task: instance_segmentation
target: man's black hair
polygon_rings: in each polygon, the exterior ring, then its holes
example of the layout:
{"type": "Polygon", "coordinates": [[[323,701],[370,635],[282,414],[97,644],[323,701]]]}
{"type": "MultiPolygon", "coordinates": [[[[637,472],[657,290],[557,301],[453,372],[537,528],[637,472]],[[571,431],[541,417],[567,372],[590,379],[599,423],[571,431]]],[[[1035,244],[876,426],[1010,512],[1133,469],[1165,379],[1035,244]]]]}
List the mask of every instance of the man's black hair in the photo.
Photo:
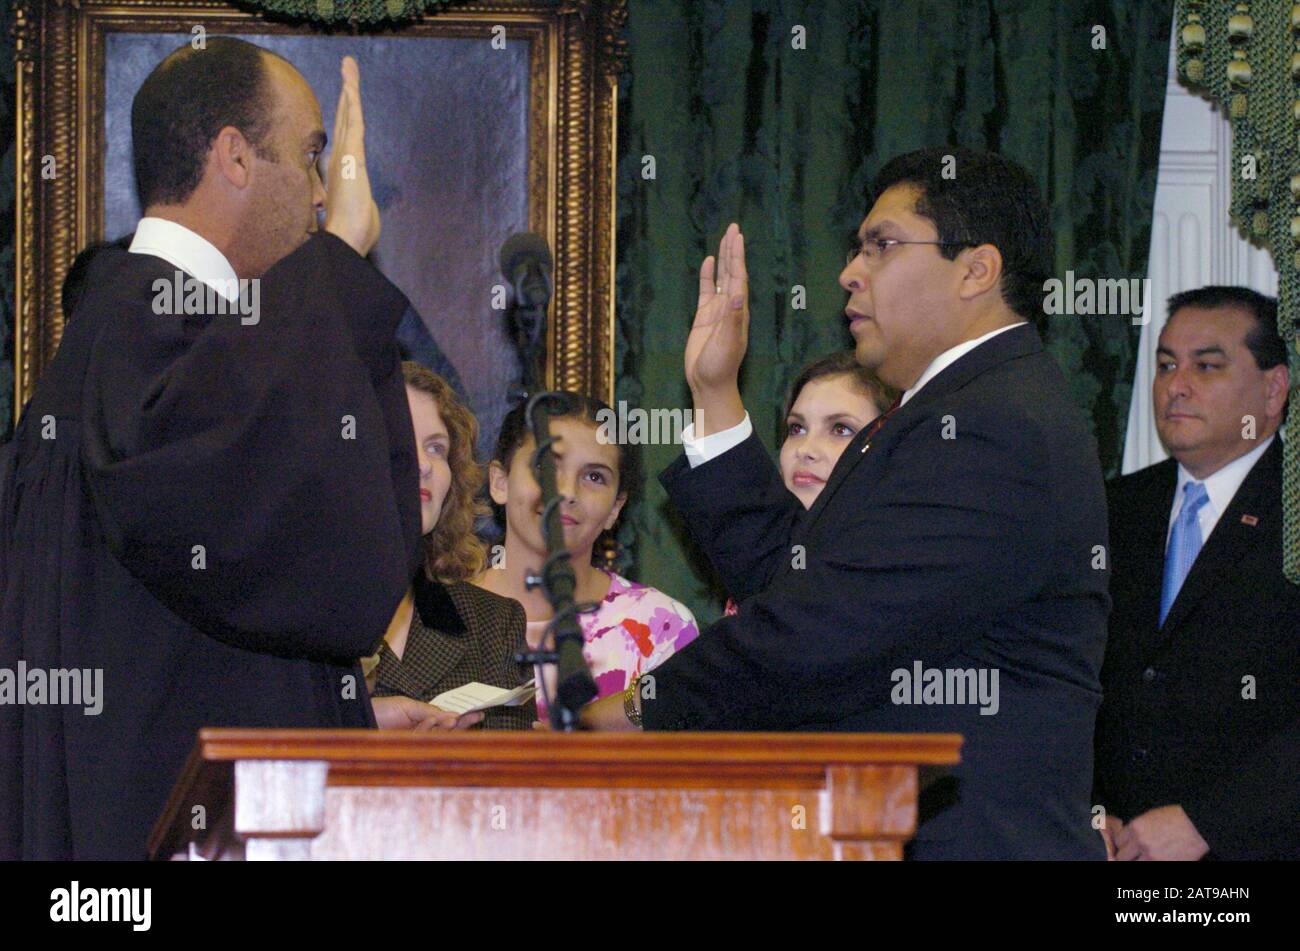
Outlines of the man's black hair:
{"type": "Polygon", "coordinates": [[[1212,285],[1173,294],[1168,300],[1166,313],[1171,320],[1179,309],[1190,307],[1209,309],[1228,307],[1240,308],[1252,317],[1254,325],[1247,335],[1245,342],[1260,370],[1267,370],[1287,362],[1287,347],[1279,333],[1277,323],[1277,300],[1247,287],[1212,285]]]}
{"type": "Polygon", "coordinates": [[[239,129],[261,158],[275,162],[275,155],[267,140],[272,124],[273,95],[264,59],[271,53],[243,40],[227,37],[210,37],[200,50],[187,45],[168,55],[146,79],[133,100],[131,115],[134,165],[139,202],[142,210],[156,204],[178,204],[187,200],[201,181],[208,151],[220,130],[228,125],[239,129]]]}
{"type": "Polygon", "coordinates": [[[873,186],[875,198],[894,185],[908,185],[919,189],[914,212],[934,222],[940,241],[961,245],[937,248],[947,259],[953,259],[965,248],[989,243],[999,250],[1004,264],[1000,290],[1008,306],[1025,319],[1040,318],[1043,310],[1043,285],[1052,272],[1053,241],[1048,210],[1030,173],[1023,167],[999,155],[964,148],[936,147],[913,151],[890,160],[879,173],[873,186]]]}

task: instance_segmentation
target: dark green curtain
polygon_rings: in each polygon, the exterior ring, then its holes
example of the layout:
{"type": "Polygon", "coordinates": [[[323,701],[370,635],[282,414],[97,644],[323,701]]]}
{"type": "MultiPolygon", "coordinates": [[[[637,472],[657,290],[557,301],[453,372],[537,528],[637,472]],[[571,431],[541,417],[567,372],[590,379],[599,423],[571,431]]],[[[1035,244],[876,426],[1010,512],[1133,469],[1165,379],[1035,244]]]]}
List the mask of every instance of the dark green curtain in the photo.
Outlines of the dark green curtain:
{"type": "MultiPolygon", "coordinates": [[[[630,0],[628,31],[630,73],[621,87],[618,185],[617,396],[632,405],[689,408],[681,354],[694,309],[697,267],[732,219],[746,232],[753,318],[741,389],[759,435],[774,450],[788,384],[807,360],[852,344],[840,314],[846,297],[836,284],[847,237],[866,214],[870,179],[889,158],[917,147],[952,144],[998,151],[1032,170],[1053,210],[1057,274],[1128,279],[1145,277],[1172,19],[1172,0],[879,0],[726,0],[630,0]],[[806,310],[792,309],[794,286],[806,288],[806,310]],[[654,179],[643,178],[647,155],[654,158],[654,179]]],[[[1093,417],[1104,470],[1113,475],[1120,461],[1138,331],[1126,317],[1052,317],[1039,327],[1070,381],[1072,396],[1093,417]]],[[[646,490],[628,519],[624,539],[635,543],[635,575],[686,602],[703,621],[718,616],[722,596],[653,477],[680,452],[680,446],[645,446],[646,490]]]]}
{"type": "MultiPolygon", "coordinates": [[[[694,307],[695,271],[731,219],[741,221],[748,239],[753,321],[742,391],[761,437],[773,448],[787,386],[807,359],[851,344],[840,318],[844,295],[835,284],[847,235],[865,215],[869,180],[887,159],[910,148],[949,143],[1002,151],[1033,170],[1054,209],[1057,271],[1103,277],[1145,276],[1173,0],[850,0],[719,2],[695,0],[629,0],[629,71],[621,86],[618,185],[617,396],[635,406],[690,407],[682,372],[682,347],[694,307]],[[794,286],[806,288],[806,309],[792,309],[794,286]],[[646,155],[654,158],[655,178],[642,178],[646,155]],[[1097,26],[1105,27],[1105,49],[1096,49],[1097,26]],[[793,48],[800,26],[804,49],[793,48]]],[[[1056,318],[1045,322],[1044,335],[1069,377],[1073,395],[1094,419],[1103,465],[1115,472],[1121,453],[1137,334],[1124,318],[1056,318]]],[[[677,446],[646,446],[647,486],[620,534],[635,554],[633,575],[685,600],[705,621],[717,615],[721,596],[652,477],[678,453],[677,446]]],[[[11,416],[14,186],[13,64],[7,3],[0,15],[0,277],[5,348],[0,367],[0,434],[7,434],[11,416]]]]}

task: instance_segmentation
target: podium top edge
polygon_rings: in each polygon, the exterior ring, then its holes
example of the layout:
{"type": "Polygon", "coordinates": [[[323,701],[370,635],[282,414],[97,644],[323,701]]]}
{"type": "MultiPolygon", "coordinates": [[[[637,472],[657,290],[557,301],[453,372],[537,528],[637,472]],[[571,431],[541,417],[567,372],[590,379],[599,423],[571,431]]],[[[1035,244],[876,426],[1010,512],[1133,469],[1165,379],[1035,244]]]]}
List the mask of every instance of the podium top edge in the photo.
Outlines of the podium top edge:
{"type": "Polygon", "coordinates": [[[452,733],[412,733],[407,731],[350,729],[341,730],[210,728],[199,731],[195,752],[197,760],[216,763],[243,760],[303,760],[333,762],[391,762],[395,761],[486,762],[614,763],[693,762],[725,760],[760,765],[948,765],[958,763],[962,737],[957,734],[899,733],[768,733],[748,732],[554,733],[547,731],[459,731],[452,733]]]}

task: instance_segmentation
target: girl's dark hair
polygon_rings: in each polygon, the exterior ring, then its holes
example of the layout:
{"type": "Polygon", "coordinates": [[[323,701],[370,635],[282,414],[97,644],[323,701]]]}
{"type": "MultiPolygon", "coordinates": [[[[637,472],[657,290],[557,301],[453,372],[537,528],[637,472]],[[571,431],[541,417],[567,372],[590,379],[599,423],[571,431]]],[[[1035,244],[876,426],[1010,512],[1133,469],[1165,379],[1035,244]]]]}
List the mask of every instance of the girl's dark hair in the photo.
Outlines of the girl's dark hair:
{"type": "Polygon", "coordinates": [[[783,418],[788,417],[803,388],[810,382],[822,378],[847,374],[851,376],[854,384],[864,395],[868,396],[882,413],[888,409],[899,395],[898,391],[882,382],[875,373],[857,362],[853,350],[836,352],[816,360],[804,368],[794,382],[787,401],[783,418]]]}
{"type": "MultiPolygon", "coordinates": [[[[614,411],[601,400],[571,391],[560,391],[555,400],[548,404],[552,410],[551,420],[562,419],[575,420],[599,428],[606,419],[614,420],[614,411]]],[[[509,472],[515,454],[528,440],[531,435],[525,416],[527,404],[525,400],[513,408],[503,420],[492,459],[509,472]]],[[[640,488],[639,454],[636,445],[616,440],[617,450],[617,493],[630,499],[636,496],[640,488]]],[[[593,559],[603,563],[608,559],[600,557],[602,549],[612,550],[614,528],[601,535],[593,549],[593,559]]],[[[493,503],[492,507],[498,523],[504,528],[505,524],[504,508],[493,503]]]]}

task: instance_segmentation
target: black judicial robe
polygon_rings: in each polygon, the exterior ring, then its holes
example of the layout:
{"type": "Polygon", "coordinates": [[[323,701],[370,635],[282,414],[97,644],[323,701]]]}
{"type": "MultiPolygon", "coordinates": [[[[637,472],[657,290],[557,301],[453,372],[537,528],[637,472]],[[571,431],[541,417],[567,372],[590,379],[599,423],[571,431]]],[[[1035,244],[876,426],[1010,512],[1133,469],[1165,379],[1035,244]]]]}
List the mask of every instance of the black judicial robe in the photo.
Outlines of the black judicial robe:
{"type": "Polygon", "coordinates": [[[76,705],[0,704],[0,858],[137,859],[201,727],[374,727],[374,719],[357,659],[374,651],[419,562],[419,504],[414,442],[394,333],[408,302],[396,288],[338,238],[320,232],[262,277],[259,321],[243,324],[238,316],[155,314],[155,280],[173,281],[176,268],[156,257],[106,249],[92,264],[86,291],[21,420],[0,479],[0,668],[102,669],[102,712],[92,716],[76,705]]]}

